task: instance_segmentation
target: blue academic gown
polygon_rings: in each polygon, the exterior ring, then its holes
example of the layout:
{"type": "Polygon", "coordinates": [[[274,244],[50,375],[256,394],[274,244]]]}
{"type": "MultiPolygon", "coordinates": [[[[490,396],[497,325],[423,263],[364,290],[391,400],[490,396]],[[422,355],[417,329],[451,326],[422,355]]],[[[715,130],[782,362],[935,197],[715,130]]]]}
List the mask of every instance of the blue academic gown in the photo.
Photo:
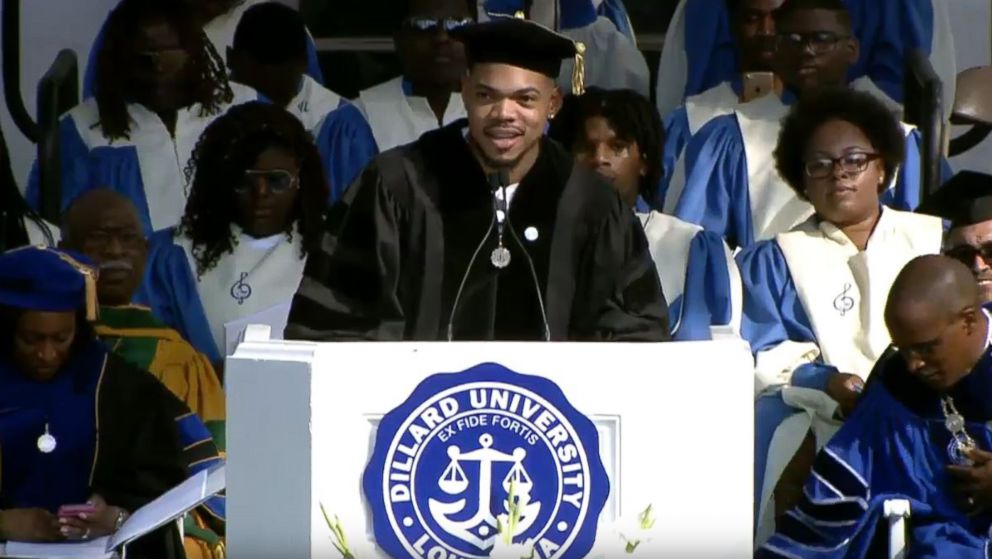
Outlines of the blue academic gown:
{"type": "Polygon", "coordinates": [[[628,14],[622,0],[604,0],[598,10],[598,14],[608,19],[616,26],[618,30],[632,41],[636,42],[634,31],[628,14]]]}
{"type": "Polygon", "coordinates": [[[135,302],[150,307],[155,316],[179,332],[181,336],[213,363],[222,362],[224,354],[218,347],[210,328],[206,313],[197,289],[197,279],[189,264],[185,251],[174,243],[175,227],[153,233],[149,240],[149,253],[143,282],[134,298],[135,302]]]}
{"type": "MultiPolygon", "coordinates": [[[[695,223],[732,241],[733,245],[745,248],[755,243],[749,194],[748,168],[743,137],[735,113],[714,118],[695,134],[684,148],[686,182],[673,215],[691,223],[695,223]]],[[[919,153],[920,133],[915,130],[906,136],[906,159],[900,170],[896,184],[881,196],[882,203],[893,208],[912,211],[919,203],[920,160],[919,153]]]]}
{"type": "MultiPolygon", "coordinates": [[[[951,464],[950,436],[945,426],[938,395],[908,374],[901,356],[891,350],[880,360],[854,412],[818,456],[798,507],[789,512],[774,534],[755,555],[760,558],[855,558],[887,556],[886,539],[875,535],[888,529],[883,520],[884,502],[889,499],[907,499],[911,505],[908,558],[984,559],[990,555],[989,529],[992,517],[988,511],[969,517],[953,501],[946,467],[951,464]]],[[[988,348],[974,370],[949,392],[966,421],[968,432],[982,450],[992,450],[992,434],[986,424],[992,416],[992,353],[988,348]]]]}
{"type": "Polygon", "coordinates": [[[329,203],[332,204],[340,199],[347,187],[354,182],[365,167],[380,152],[371,128],[358,106],[348,103],[329,113],[315,135],[315,142],[320,153],[330,188],[329,203]]]}
{"type": "MultiPolygon", "coordinates": [[[[106,21],[99,30],[87,59],[83,80],[83,100],[92,97],[94,93],[96,74],[96,63],[99,51],[102,45],[105,32],[106,21]]],[[[307,50],[306,54],[307,58],[307,68],[306,73],[319,83],[323,83],[322,71],[320,67],[317,53],[313,38],[308,35],[307,50]]],[[[222,51],[217,53],[222,59],[226,59],[226,52],[222,51]]]]}
{"type": "MultiPolygon", "coordinates": [[[[111,141],[104,138],[99,124],[99,114],[94,99],[88,99],[62,117],[59,124],[61,179],[61,207],[63,212],[74,199],[89,190],[101,187],[109,187],[128,198],[136,206],[145,234],[150,235],[154,230],[175,225],[183,210],[186,157],[180,154],[190,153],[203,130],[232,105],[258,99],[258,93],[245,86],[231,83],[235,96],[231,105],[223,106],[215,115],[201,116],[198,106],[182,109],[176,125],[176,138],[171,137],[159,118],[140,105],[130,105],[131,127],[130,138],[122,138],[111,141]],[[158,219],[151,202],[145,186],[148,181],[169,181],[155,192],[170,191],[177,197],[171,214],[158,219]]],[[[30,175],[25,197],[31,208],[39,209],[41,197],[38,166],[36,161],[30,175]]]]}
{"type": "MultiPolygon", "coordinates": [[[[0,463],[0,478],[3,482],[2,503],[6,508],[23,508],[40,507],[55,513],[61,505],[85,503],[92,493],[91,476],[94,470],[98,446],[97,436],[98,394],[107,364],[108,348],[96,339],[78,349],[59,374],[50,382],[38,382],[23,375],[6,357],[0,356],[0,440],[4,459],[0,463]],[[46,455],[38,450],[37,442],[46,425],[57,442],[54,450],[46,455]]],[[[213,439],[202,420],[191,411],[174,418],[180,449],[199,449],[186,455],[190,475],[223,463],[222,457],[200,445],[213,439]]],[[[220,521],[226,518],[226,504],[224,495],[216,495],[203,504],[220,521]]],[[[143,374],[139,371],[125,370],[122,374],[143,374]]],[[[188,411],[177,399],[176,406],[188,411]]]]}
{"type": "MultiPolygon", "coordinates": [[[[744,298],[741,331],[741,335],[749,344],[754,355],[786,341],[817,343],[817,339],[788,268],[784,255],[776,242],[769,240],[758,243],[737,255],[744,292],[748,295],[744,298]]],[[[758,512],[768,456],[774,432],[785,419],[801,411],[785,403],[779,391],[758,397],[755,403],[755,438],[754,442],[755,476],[755,516],[758,512]]],[[[794,371],[791,382],[793,386],[825,391],[830,376],[838,371],[835,367],[824,364],[821,357],[817,362],[802,365],[794,371]]]]}
{"type": "Polygon", "coordinates": [[[671,223],[675,218],[654,212],[648,215],[639,215],[645,231],[652,257],[657,265],[660,279],[668,301],[670,333],[675,341],[712,340],[711,326],[730,326],[734,316],[733,299],[731,285],[732,280],[725,243],[717,234],[703,230],[692,232],[692,225],[671,223]],[[686,262],[676,262],[686,248],[683,243],[688,237],[688,248],[686,262]],[[655,228],[655,219],[673,228],[666,231],[655,228]],[[671,280],[684,280],[680,289],[670,284],[671,280]],[[681,278],[674,277],[670,272],[683,273],[681,278]]]}
{"type": "MultiPolygon", "coordinates": [[[[934,31],[934,0],[845,0],[851,15],[853,31],[861,43],[860,58],[849,70],[850,80],[863,76],[871,77],[892,99],[903,102],[904,57],[912,49],[919,49],[930,56],[934,31]]],[[[731,34],[725,0],[685,0],[684,27],[686,31],[684,44],[687,72],[683,98],[702,92],[735,76],[739,67],[731,34]]]]}

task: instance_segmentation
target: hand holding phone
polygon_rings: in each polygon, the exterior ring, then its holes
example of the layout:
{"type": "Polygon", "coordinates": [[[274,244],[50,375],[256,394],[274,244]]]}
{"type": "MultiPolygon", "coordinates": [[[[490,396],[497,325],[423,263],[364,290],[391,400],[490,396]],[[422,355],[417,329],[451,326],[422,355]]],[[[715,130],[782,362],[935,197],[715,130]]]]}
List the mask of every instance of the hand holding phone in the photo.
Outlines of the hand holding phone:
{"type": "Polygon", "coordinates": [[[58,509],[58,518],[71,518],[82,517],[82,515],[92,515],[96,510],[96,506],[92,504],[86,503],[85,504],[69,505],[64,505],[58,509]]]}

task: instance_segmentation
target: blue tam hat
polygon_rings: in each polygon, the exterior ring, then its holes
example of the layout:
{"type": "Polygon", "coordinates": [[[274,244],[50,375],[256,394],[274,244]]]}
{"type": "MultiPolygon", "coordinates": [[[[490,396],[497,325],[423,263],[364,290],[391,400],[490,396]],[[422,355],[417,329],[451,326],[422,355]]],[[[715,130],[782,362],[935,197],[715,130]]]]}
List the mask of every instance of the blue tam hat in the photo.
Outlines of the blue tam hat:
{"type": "Polygon", "coordinates": [[[88,321],[96,320],[97,306],[96,287],[97,275],[96,268],[85,257],[52,248],[29,246],[15,249],[0,254],[0,305],[27,310],[55,312],[75,311],[85,305],[88,321]]]}

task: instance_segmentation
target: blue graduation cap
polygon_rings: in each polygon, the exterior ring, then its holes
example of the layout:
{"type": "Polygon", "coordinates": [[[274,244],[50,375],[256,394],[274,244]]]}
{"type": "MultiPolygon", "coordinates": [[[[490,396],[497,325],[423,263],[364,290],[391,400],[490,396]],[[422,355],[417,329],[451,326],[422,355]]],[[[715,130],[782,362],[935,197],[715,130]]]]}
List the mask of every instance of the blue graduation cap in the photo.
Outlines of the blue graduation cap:
{"type": "Polygon", "coordinates": [[[0,253],[0,305],[28,310],[55,312],[74,311],[85,305],[88,320],[95,321],[97,316],[97,270],[85,257],[55,249],[37,246],[27,246],[0,253]]]}

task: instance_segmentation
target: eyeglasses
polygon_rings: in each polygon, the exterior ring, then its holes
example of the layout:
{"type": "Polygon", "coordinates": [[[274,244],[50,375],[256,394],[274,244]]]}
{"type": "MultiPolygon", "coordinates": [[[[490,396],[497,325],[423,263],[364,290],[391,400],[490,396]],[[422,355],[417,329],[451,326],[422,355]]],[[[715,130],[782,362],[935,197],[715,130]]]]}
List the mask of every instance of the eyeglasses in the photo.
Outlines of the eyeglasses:
{"type": "Polygon", "coordinates": [[[815,55],[825,54],[834,50],[839,42],[850,37],[849,35],[839,35],[833,32],[814,32],[810,33],[787,33],[779,34],[776,38],[776,47],[783,51],[796,53],[808,50],[815,55]]]}
{"type": "Polygon", "coordinates": [[[244,172],[242,180],[234,186],[234,191],[239,194],[245,194],[254,190],[256,186],[260,183],[264,184],[268,191],[274,194],[281,194],[290,190],[296,187],[300,178],[289,171],[281,169],[263,170],[257,170],[249,169],[244,172]]]}
{"type": "Polygon", "coordinates": [[[974,263],[976,256],[981,258],[986,264],[992,263],[992,242],[988,242],[977,247],[970,245],[961,245],[950,248],[945,251],[945,255],[963,263],[970,268],[974,263]]]}
{"type": "Polygon", "coordinates": [[[821,157],[810,159],[804,162],[804,168],[806,175],[811,178],[818,179],[826,178],[833,174],[835,166],[839,166],[843,172],[852,175],[858,175],[866,170],[870,162],[881,158],[881,154],[857,152],[846,154],[838,158],[821,157]]]}
{"type": "Polygon", "coordinates": [[[910,361],[914,358],[924,361],[933,357],[938,349],[943,345],[947,333],[961,318],[960,310],[957,316],[942,327],[938,335],[933,339],[904,346],[899,346],[893,343],[893,348],[902,355],[905,360],[910,361]]]}
{"type": "Polygon", "coordinates": [[[179,71],[185,66],[189,59],[189,54],[185,49],[176,48],[174,49],[169,49],[150,51],[144,51],[136,53],[135,60],[138,66],[143,69],[161,71],[166,73],[179,71]]]}
{"type": "Polygon", "coordinates": [[[412,17],[405,20],[401,26],[405,29],[423,34],[435,33],[442,27],[446,32],[450,32],[466,26],[474,22],[473,18],[456,18],[448,17],[444,18],[422,17],[412,17]]]}

